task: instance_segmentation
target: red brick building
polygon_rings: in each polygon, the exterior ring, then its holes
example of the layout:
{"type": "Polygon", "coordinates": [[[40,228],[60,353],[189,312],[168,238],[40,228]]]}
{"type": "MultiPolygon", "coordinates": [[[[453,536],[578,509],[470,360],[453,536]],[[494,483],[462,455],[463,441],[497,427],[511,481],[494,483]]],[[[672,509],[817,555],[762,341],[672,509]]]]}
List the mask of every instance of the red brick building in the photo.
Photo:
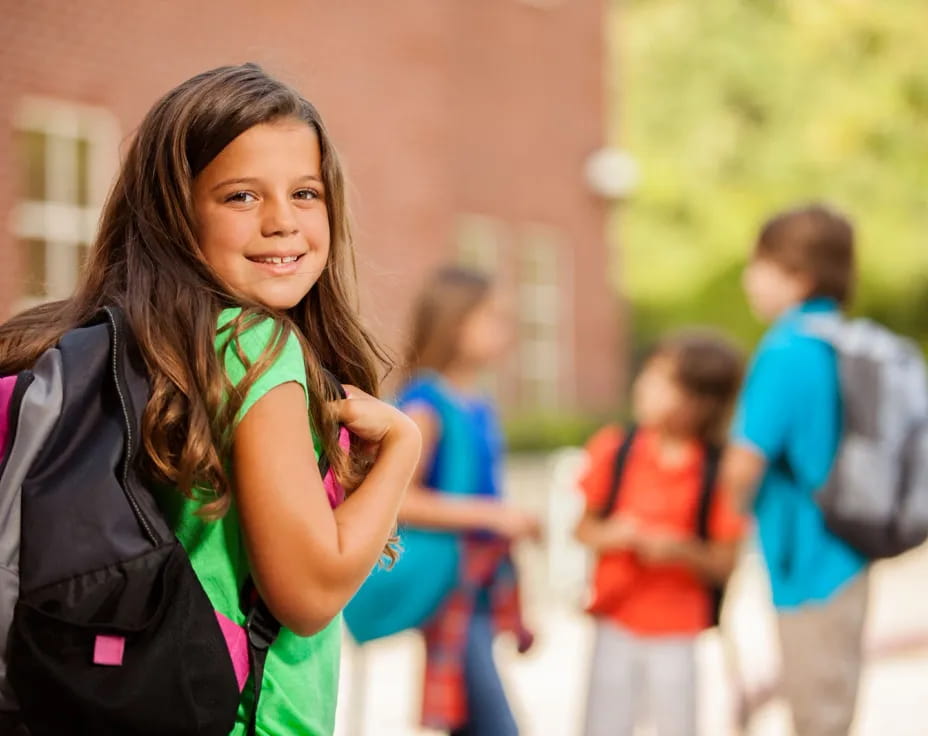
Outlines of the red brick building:
{"type": "Polygon", "coordinates": [[[271,0],[257,5],[239,0],[62,3],[52,0],[0,1],[0,172],[0,317],[31,301],[66,295],[72,287],[82,250],[92,237],[99,208],[118,163],[118,149],[159,94],[196,72],[226,63],[254,60],[298,87],[320,108],[347,165],[362,275],[363,306],[368,317],[394,347],[400,345],[410,297],[430,269],[451,259],[477,264],[499,274],[514,286],[520,309],[520,347],[501,379],[502,396],[511,407],[603,408],[617,399],[619,334],[613,299],[607,284],[606,203],[589,190],[583,175],[585,159],[605,142],[605,0],[408,0],[392,3],[271,0]]]}

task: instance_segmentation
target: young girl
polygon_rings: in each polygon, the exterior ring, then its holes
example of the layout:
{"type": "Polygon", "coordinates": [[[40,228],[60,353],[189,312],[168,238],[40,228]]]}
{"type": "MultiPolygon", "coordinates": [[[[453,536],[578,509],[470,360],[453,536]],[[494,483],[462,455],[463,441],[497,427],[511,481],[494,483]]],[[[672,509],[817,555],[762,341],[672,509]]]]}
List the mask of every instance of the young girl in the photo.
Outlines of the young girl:
{"type": "MultiPolygon", "coordinates": [[[[384,552],[419,451],[419,432],[404,414],[376,400],[379,349],[359,324],[352,298],[352,257],[342,173],[332,144],[315,108],[300,95],[251,64],[207,71],[174,88],[151,109],[131,146],[103,214],[100,231],[75,297],[24,313],[0,328],[0,375],[26,368],[64,333],[109,304],[124,308],[149,368],[153,394],[142,419],[146,469],[163,490],[165,509],[217,613],[241,626],[240,592],[248,576],[283,628],[268,654],[257,720],[258,734],[322,736],[333,733],[340,641],[338,613],[384,552]],[[325,490],[315,459],[323,450],[350,496],[345,500],[325,490]],[[322,372],[323,365],[347,385],[348,400],[332,401],[322,372]],[[357,450],[347,454],[337,444],[339,422],[352,432],[357,450]]],[[[250,703],[243,701],[233,734],[243,734],[251,717],[250,703]]]]}
{"type": "Polygon", "coordinates": [[[607,426],[588,443],[589,467],[580,484],[587,499],[587,511],[577,529],[577,538],[598,555],[591,612],[596,617],[597,629],[587,712],[586,736],[632,736],[640,714],[648,714],[659,736],[680,736],[697,733],[695,636],[713,625],[712,592],[723,584],[733,568],[737,544],[743,532],[743,523],[715,487],[716,467],[710,447],[720,444],[741,377],[741,358],[725,341],[699,332],[679,335],[664,342],[647,362],[634,386],[633,411],[637,428],[633,436],[607,426]],[[704,534],[700,534],[700,503],[707,501],[704,534]]]}
{"type": "Polygon", "coordinates": [[[427,653],[423,701],[423,725],[444,730],[463,736],[510,736],[518,732],[493,660],[492,644],[495,632],[505,629],[516,634],[520,652],[529,649],[532,637],[522,625],[515,572],[509,553],[511,541],[538,535],[537,518],[501,501],[500,477],[503,441],[493,404],[478,392],[480,374],[500,360],[511,339],[503,302],[486,277],[467,270],[453,268],[440,271],[428,284],[415,307],[409,361],[411,379],[400,396],[400,404],[422,431],[423,455],[399,517],[404,524],[421,528],[451,530],[461,533],[461,561],[458,585],[424,629],[427,653]]]}

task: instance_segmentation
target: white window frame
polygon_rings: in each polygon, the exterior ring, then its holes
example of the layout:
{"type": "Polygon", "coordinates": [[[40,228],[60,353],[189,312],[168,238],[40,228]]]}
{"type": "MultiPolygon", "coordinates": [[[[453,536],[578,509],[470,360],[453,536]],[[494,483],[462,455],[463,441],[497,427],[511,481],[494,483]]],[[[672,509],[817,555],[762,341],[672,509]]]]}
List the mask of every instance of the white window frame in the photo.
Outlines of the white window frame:
{"type": "Polygon", "coordinates": [[[15,239],[41,240],[45,242],[45,295],[41,297],[24,295],[18,306],[27,307],[48,300],[66,298],[72,294],[77,280],[79,265],[78,246],[83,243],[90,246],[95,236],[102,206],[118,164],[119,125],[115,117],[103,108],[43,97],[26,97],[21,101],[13,121],[15,131],[24,133],[35,132],[46,136],[45,163],[46,200],[21,198],[13,211],[12,226],[15,239]],[[79,141],[87,142],[87,204],[77,203],[76,176],[79,141]]]}
{"type": "MultiPolygon", "coordinates": [[[[455,226],[455,263],[462,267],[472,269],[489,277],[499,284],[506,284],[505,258],[507,239],[507,227],[501,219],[486,214],[467,213],[457,215],[455,226]]],[[[482,374],[479,381],[481,389],[498,402],[502,402],[508,393],[505,388],[508,383],[507,370],[509,366],[502,364],[486,371],[482,374]]]]}
{"type": "Polygon", "coordinates": [[[521,236],[519,275],[519,372],[521,401],[526,408],[554,409],[562,405],[567,398],[564,394],[565,377],[572,365],[571,351],[573,346],[565,343],[568,327],[564,284],[569,283],[568,256],[562,235],[558,229],[547,224],[533,223],[523,227],[521,236]],[[532,332],[531,336],[525,335],[528,330],[532,332]]]}

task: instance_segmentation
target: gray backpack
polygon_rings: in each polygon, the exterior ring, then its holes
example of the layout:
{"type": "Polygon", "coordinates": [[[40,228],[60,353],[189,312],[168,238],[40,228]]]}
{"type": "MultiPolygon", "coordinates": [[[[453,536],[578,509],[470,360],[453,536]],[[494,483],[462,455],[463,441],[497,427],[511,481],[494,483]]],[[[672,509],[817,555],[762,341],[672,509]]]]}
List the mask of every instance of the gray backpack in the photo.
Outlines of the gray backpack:
{"type": "Polygon", "coordinates": [[[923,356],[916,344],[869,320],[845,320],[839,317],[810,317],[807,322],[808,331],[833,346],[838,356],[844,417],[844,435],[830,478],[816,497],[830,529],[870,559],[894,557],[922,544],[928,537],[928,377],[923,356]]]}

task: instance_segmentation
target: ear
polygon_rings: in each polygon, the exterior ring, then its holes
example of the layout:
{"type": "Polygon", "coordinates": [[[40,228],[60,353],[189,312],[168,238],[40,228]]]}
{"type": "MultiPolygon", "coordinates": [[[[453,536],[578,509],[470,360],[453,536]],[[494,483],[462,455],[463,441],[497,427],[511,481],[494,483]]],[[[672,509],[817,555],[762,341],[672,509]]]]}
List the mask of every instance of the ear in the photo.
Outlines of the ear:
{"type": "Polygon", "coordinates": [[[795,286],[795,293],[799,301],[804,301],[810,298],[814,293],[816,285],[814,278],[810,275],[806,273],[799,272],[792,275],[795,286]]]}

